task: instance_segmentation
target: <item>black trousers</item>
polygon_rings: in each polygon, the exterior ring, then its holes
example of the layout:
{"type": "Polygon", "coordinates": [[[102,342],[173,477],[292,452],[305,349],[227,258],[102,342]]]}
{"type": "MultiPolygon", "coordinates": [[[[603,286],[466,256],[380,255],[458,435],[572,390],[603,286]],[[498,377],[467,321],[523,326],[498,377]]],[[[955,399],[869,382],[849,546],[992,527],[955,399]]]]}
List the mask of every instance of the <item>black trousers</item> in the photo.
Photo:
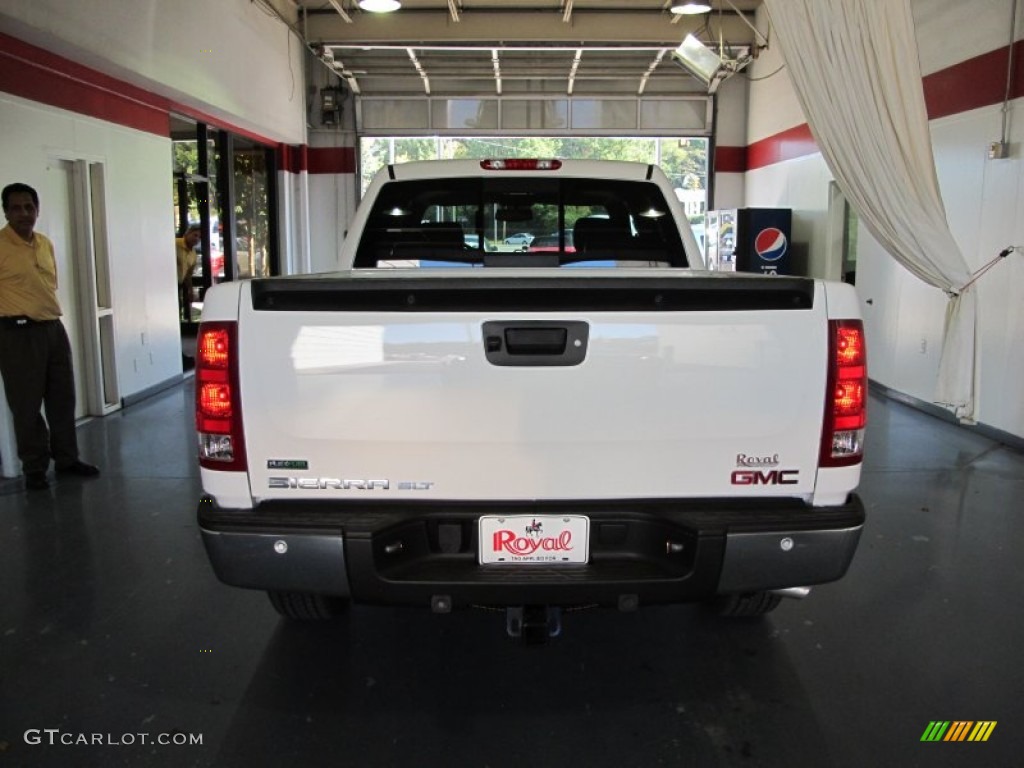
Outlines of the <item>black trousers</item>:
{"type": "Polygon", "coordinates": [[[57,467],[66,467],[79,459],[75,426],[75,388],[71,350],[66,330],[60,320],[18,323],[10,318],[0,318],[0,368],[8,402],[12,415],[19,456],[24,473],[47,471],[52,457],[57,467]],[[45,412],[45,421],[40,411],[41,407],[45,412]]]}

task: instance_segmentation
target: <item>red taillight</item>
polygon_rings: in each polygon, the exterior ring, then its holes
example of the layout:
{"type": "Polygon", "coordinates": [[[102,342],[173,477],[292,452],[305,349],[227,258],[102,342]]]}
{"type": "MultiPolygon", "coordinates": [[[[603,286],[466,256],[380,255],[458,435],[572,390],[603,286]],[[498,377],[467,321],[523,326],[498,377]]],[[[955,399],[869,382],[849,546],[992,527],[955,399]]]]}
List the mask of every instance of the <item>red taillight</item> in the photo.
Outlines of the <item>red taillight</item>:
{"type": "MultiPolygon", "coordinates": [[[[232,393],[230,385],[221,383],[202,383],[199,388],[198,403],[199,412],[204,419],[229,419],[232,414],[232,393]]],[[[229,431],[224,428],[217,431],[229,431]]]]}
{"type": "Polygon", "coordinates": [[[230,336],[228,330],[222,329],[210,329],[200,334],[197,340],[197,353],[200,364],[212,368],[226,369],[229,361],[229,344],[230,336]]]}
{"type": "Polygon", "coordinates": [[[197,349],[195,383],[196,389],[196,426],[199,442],[199,458],[201,466],[212,469],[242,471],[246,470],[237,369],[237,325],[233,322],[206,322],[200,324],[197,340],[197,349]]]}
{"type": "Polygon", "coordinates": [[[555,159],[485,159],[480,162],[481,168],[485,170],[499,170],[520,171],[535,170],[540,171],[549,170],[557,170],[561,168],[562,164],[561,160],[555,159]]]}
{"type": "Polygon", "coordinates": [[[868,387],[865,340],[862,321],[856,320],[835,320],[829,322],[829,363],[828,384],[821,449],[820,465],[829,467],[846,466],[859,463],[863,456],[863,432],[866,422],[868,387]]]}
{"type": "Polygon", "coordinates": [[[836,385],[834,395],[834,411],[837,418],[857,419],[856,423],[851,422],[843,426],[863,426],[864,420],[864,398],[865,394],[863,384],[858,381],[839,381],[836,385]]]}
{"type": "Polygon", "coordinates": [[[837,363],[841,366],[856,366],[865,364],[865,354],[863,332],[862,327],[851,327],[839,323],[835,334],[837,363]]]}

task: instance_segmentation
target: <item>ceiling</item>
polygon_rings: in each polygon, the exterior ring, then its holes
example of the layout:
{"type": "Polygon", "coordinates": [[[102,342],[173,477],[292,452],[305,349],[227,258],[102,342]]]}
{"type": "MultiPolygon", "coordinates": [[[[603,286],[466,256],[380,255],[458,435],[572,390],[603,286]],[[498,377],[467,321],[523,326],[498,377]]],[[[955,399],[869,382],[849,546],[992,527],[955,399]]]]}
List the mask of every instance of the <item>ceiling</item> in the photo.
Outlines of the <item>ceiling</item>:
{"type": "Polygon", "coordinates": [[[688,32],[710,45],[749,50],[756,40],[750,25],[762,0],[711,0],[712,13],[696,16],[680,16],[668,11],[677,0],[402,0],[402,9],[391,14],[374,14],[359,10],[354,0],[318,0],[304,7],[303,34],[325,64],[356,93],[366,96],[439,95],[660,95],[704,92],[703,86],[674,62],[671,54],[688,32]]]}

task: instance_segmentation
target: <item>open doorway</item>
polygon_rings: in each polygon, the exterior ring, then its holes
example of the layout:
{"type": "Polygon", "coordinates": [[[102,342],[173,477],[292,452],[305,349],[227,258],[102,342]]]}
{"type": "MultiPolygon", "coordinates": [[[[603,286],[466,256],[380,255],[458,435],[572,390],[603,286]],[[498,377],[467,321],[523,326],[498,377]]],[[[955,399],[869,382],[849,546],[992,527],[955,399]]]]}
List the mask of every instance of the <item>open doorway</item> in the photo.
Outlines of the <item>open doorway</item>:
{"type": "Polygon", "coordinates": [[[75,372],[76,418],[106,414],[121,407],[114,350],[114,311],[111,292],[106,217],[106,187],[104,162],[76,157],[51,157],[47,164],[48,177],[45,189],[50,238],[54,243],[59,278],[57,290],[60,303],[64,310],[63,321],[68,335],[75,372]]]}
{"type": "Polygon", "coordinates": [[[858,215],[838,186],[837,182],[831,181],[829,189],[829,204],[828,211],[829,241],[828,279],[837,279],[850,284],[856,285],[858,215]]]}
{"type": "Polygon", "coordinates": [[[216,201],[217,169],[211,158],[213,151],[212,142],[205,127],[183,118],[172,118],[173,191],[176,249],[185,246],[189,256],[177,253],[179,289],[179,318],[183,334],[193,334],[200,315],[205,292],[215,281],[224,277],[223,262],[217,229],[218,219],[215,206],[211,211],[211,201],[216,201]],[[187,245],[182,242],[190,227],[198,227],[199,239],[189,238],[187,245]]]}
{"type": "Polygon", "coordinates": [[[195,337],[206,293],[213,286],[221,282],[242,278],[264,277],[278,274],[274,185],[275,159],[273,150],[250,140],[179,116],[172,116],[171,134],[172,142],[174,219],[177,261],[185,264],[178,269],[178,308],[183,350],[183,365],[187,370],[193,363],[195,337]],[[191,227],[198,229],[198,236],[185,237],[191,227]]]}

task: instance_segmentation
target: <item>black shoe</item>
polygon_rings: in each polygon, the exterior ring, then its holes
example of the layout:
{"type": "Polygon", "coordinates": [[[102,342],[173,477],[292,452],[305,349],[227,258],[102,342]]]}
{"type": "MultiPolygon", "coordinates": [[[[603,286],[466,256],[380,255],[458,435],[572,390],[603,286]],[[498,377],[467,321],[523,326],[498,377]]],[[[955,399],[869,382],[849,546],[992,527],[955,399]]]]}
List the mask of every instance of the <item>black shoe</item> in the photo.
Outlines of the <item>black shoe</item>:
{"type": "Polygon", "coordinates": [[[60,474],[75,475],[83,477],[97,477],[100,473],[99,468],[95,466],[79,460],[73,463],[65,466],[60,466],[56,467],[56,472],[60,474]]]}
{"type": "Polygon", "coordinates": [[[25,486],[27,490],[43,490],[49,488],[49,483],[44,471],[38,472],[27,472],[25,475],[25,486]]]}

